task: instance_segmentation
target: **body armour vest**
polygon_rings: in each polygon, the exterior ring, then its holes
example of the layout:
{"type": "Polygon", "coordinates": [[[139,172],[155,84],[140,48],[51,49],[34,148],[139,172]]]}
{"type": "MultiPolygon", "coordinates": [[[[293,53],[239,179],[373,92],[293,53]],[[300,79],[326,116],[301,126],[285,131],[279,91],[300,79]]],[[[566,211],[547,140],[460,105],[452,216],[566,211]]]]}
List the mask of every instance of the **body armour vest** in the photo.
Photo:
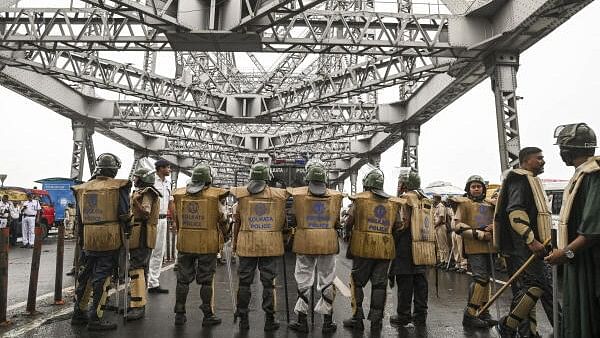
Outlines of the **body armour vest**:
{"type": "Polygon", "coordinates": [[[232,188],[230,192],[238,198],[238,210],[240,217],[239,231],[237,235],[237,255],[243,257],[256,257],[279,256],[283,255],[284,251],[282,230],[286,221],[285,208],[286,201],[288,194],[286,190],[277,188],[267,187],[261,192],[257,194],[250,194],[245,186],[232,188]]]}
{"type": "Polygon", "coordinates": [[[82,221],[84,242],[82,249],[92,251],[110,251],[119,249],[122,244],[121,233],[118,210],[119,200],[119,189],[126,186],[131,183],[127,180],[104,177],[99,177],[88,182],[78,185],[73,186],[72,189],[75,193],[82,221]]]}
{"type": "Polygon", "coordinates": [[[176,189],[173,195],[175,203],[177,222],[179,228],[177,240],[177,250],[186,253],[203,254],[218,253],[223,243],[223,237],[218,228],[218,223],[221,217],[219,206],[219,200],[227,194],[227,190],[214,187],[209,187],[195,194],[188,194],[185,188],[176,189]]]}
{"type": "Polygon", "coordinates": [[[153,249],[155,247],[157,232],[157,225],[158,221],[160,204],[159,203],[159,192],[153,187],[146,187],[133,192],[130,205],[131,205],[133,224],[129,241],[130,249],[135,249],[139,248],[142,240],[146,241],[146,247],[153,249]],[[151,203],[151,209],[150,214],[146,220],[141,205],[142,203],[151,203]],[[146,234],[143,237],[142,233],[146,234]]]}
{"type": "Polygon", "coordinates": [[[296,230],[294,235],[293,252],[297,254],[317,254],[321,255],[336,254],[339,250],[337,235],[335,227],[339,220],[339,215],[341,207],[343,195],[339,192],[333,190],[327,189],[325,196],[314,196],[308,191],[308,187],[300,187],[287,189],[293,198],[293,208],[296,220],[296,230]]]}
{"type": "Polygon", "coordinates": [[[420,196],[420,192],[410,191],[403,195],[406,205],[411,208],[410,219],[410,227],[412,239],[412,245],[413,263],[416,265],[435,265],[437,261],[436,251],[435,226],[433,220],[433,212],[432,201],[424,196],[420,196]]]}
{"type": "Polygon", "coordinates": [[[560,212],[560,219],[558,227],[558,237],[557,235],[558,242],[557,244],[559,249],[565,249],[569,242],[568,233],[568,222],[576,195],[585,175],[599,171],[600,171],[600,157],[591,157],[577,170],[570,180],[564,191],[562,204],[560,212]]]}
{"type": "MultiPolygon", "coordinates": [[[[458,203],[457,215],[458,213],[460,217],[460,222],[470,227],[471,229],[482,230],[488,225],[493,223],[494,206],[484,201],[482,202],[477,202],[465,197],[453,199],[458,203]]],[[[472,238],[463,237],[464,249],[466,254],[474,254],[495,253],[496,251],[490,241],[480,240],[472,238]]]]}
{"type": "MultiPolygon", "coordinates": [[[[535,238],[542,244],[551,237],[552,218],[549,209],[547,196],[544,190],[541,180],[530,172],[522,169],[513,169],[508,174],[502,185],[505,186],[512,178],[512,176],[517,175],[523,176],[527,178],[532,194],[537,213],[536,218],[536,226],[530,225],[535,235],[535,238]]],[[[506,198],[503,193],[504,191],[502,188],[498,197],[498,204],[495,210],[496,214],[495,216],[493,240],[495,247],[504,251],[508,250],[506,242],[509,240],[502,237],[508,236],[500,223],[505,223],[506,228],[511,227],[505,211],[506,205],[506,198]],[[499,211],[502,214],[498,215],[499,211]]]]}
{"type": "Polygon", "coordinates": [[[354,223],[352,231],[350,247],[353,256],[375,259],[393,259],[395,256],[395,245],[392,233],[398,212],[399,205],[399,200],[395,198],[384,199],[378,197],[369,191],[366,191],[350,197],[354,204],[354,223]]]}

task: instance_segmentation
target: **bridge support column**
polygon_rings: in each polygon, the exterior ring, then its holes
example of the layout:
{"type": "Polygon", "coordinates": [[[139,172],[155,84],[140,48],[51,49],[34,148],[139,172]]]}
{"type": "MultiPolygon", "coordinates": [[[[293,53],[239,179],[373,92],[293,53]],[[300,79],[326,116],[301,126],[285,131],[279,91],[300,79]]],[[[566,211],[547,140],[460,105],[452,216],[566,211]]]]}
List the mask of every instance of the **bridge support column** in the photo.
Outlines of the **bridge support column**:
{"type": "Polygon", "coordinates": [[[418,172],[418,143],[420,132],[420,125],[407,125],[402,132],[403,146],[401,165],[403,167],[410,167],[413,172],[418,172]]]}
{"type": "Polygon", "coordinates": [[[179,173],[180,172],[179,168],[172,168],[171,177],[171,190],[173,191],[177,188],[177,184],[179,173]]]}
{"type": "Polygon", "coordinates": [[[516,76],[519,64],[519,57],[517,53],[505,52],[496,54],[489,59],[487,65],[491,78],[492,89],[495,96],[495,101],[501,168],[503,172],[518,165],[518,154],[520,150],[520,138],[517,109],[517,101],[518,97],[516,94],[517,83],[516,76]]]}
{"type": "Polygon", "coordinates": [[[351,193],[353,195],[357,193],[357,183],[358,173],[359,172],[355,171],[350,174],[351,193]]]}
{"type": "Polygon", "coordinates": [[[135,172],[139,165],[141,158],[145,157],[143,156],[145,155],[141,152],[136,150],[134,150],[134,160],[131,167],[129,174],[129,180],[132,180],[135,172]]]}
{"type": "Polygon", "coordinates": [[[81,181],[83,177],[84,159],[86,150],[86,142],[88,139],[87,135],[86,124],[80,121],[72,120],[73,140],[72,156],[70,176],[71,180],[72,179],[81,181]]]}

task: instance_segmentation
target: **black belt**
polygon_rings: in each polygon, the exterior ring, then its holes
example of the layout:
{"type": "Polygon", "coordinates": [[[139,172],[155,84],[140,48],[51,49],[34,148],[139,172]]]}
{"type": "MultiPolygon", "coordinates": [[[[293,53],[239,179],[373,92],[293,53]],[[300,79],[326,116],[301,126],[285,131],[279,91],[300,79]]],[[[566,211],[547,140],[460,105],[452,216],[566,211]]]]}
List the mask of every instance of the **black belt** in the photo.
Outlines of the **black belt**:
{"type": "Polygon", "coordinates": [[[38,215],[23,215],[26,217],[35,217],[38,215]]]}
{"type": "Polygon", "coordinates": [[[159,214],[159,219],[163,219],[167,218],[167,214],[159,214]]]}
{"type": "Polygon", "coordinates": [[[8,217],[0,217],[0,219],[8,219],[8,217]]]}

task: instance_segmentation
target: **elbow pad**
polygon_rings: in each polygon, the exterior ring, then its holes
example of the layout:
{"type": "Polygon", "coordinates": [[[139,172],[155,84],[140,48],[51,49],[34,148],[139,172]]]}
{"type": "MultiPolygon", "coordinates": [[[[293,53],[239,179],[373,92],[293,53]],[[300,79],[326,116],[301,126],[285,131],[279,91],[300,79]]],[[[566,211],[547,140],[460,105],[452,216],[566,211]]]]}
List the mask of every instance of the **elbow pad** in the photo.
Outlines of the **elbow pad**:
{"type": "Polygon", "coordinates": [[[526,244],[531,244],[534,240],[534,235],[530,227],[530,221],[529,217],[525,211],[521,210],[514,210],[509,213],[509,218],[512,228],[524,239],[526,244]]]}

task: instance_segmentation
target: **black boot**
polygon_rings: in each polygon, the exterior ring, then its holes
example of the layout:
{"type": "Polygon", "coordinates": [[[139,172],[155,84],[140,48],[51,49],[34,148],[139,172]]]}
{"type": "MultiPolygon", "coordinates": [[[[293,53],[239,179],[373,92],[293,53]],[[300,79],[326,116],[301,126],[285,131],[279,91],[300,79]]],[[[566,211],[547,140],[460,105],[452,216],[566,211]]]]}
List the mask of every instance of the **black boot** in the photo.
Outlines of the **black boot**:
{"type": "Polygon", "coordinates": [[[507,326],[505,323],[507,317],[506,316],[504,317],[498,321],[498,323],[495,327],[496,330],[498,334],[501,338],[517,338],[517,331],[507,326]]]}
{"type": "Polygon", "coordinates": [[[479,318],[483,320],[487,323],[489,327],[492,327],[498,324],[498,321],[492,318],[491,314],[490,314],[489,309],[482,313],[479,317],[479,318]]]}
{"type": "Polygon", "coordinates": [[[467,327],[476,328],[488,328],[489,326],[488,322],[482,318],[474,316],[470,314],[469,314],[467,310],[464,311],[464,312],[462,324],[467,327]]]}
{"type": "Polygon", "coordinates": [[[307,319],[307,315],[299,311],[298,315],[297,320],[290,323],[288,326],[291,329],[298,332],[303,332],[305,333],[309,331],[307,319]]]}
{"type": "Polygon", "coordinates": [[[343,326],[358,331],[363,331],[364,329],[364,324],[362,318],[354,317],[351,318],[343,321],[343,326]]]}
{"type": "Polygon", "coordinates": [[[73,313],[71,321],[71,325],[78,326],[88,325],[89,318],[86,312],[80,310],[77,304],[76,307],[73,313]]]}
{"type": "Polygon", "coordinates": [[[213,313],[206,313],[208,314],[204,314],[204,316],[202,324],[203,327],[212,326],[216,325],[221,324],[222,320],[213,313]]]}
{"type": "Polygon", "coordinates": [[[332,315],[330,314],[328,315],[324,315],[323,320],[322,334],[323,333],[331,333],[336,331],[337,330],[337,326],[336,323],[333,322],[332,315]]]}
{"type": "Polygon", "coordinates": [[[175,320],[175,324],[176,326],[180,326],[185,324],[187,320],[185,313],[176,313],[175,320]]]}
{"type": "Polygon", "coordinates": [[[395,326],[404,326],[408,325],[411,321],[410,319],[406,319],[396,315],[390,317],[390,324],[394,325],[395,326]]]}
{"type": "Polygon", "coordinates": [[[87,327],[88,331],[106,331],[113,330],[117,329],[117,324],[115,323],[97,318],[94,318],[89,320],[88,325],[87,327]]]}
{"type": "Polygon", "coordinates": [[[278,330],[280,326],[279,322],[275,319],[273,314],[266,314],[265,316],[265,320],[264,331],[273,331],[278,330]]]}
{"type": "Polygon", "coordinates": [[[138,320],[144,318],[145,314],[145,306],[141,306],[143,307],[136,307],[128,309],[127,317],[127,321],[133,321],[138,320]]]}
{"type": "Polygon", "coordinates": [[[246,313],[237,315],[240,319],[239,326],[240,330],[249,330],[250,327],[249,324],[248,314],[246,313]]]}
{"type": "Polygon", "coordinates": [[[371,328],[371,332],[377,332],[382,330],[382,320],[380,319],[376,320],[371,321],[370,328],[371,328]]]}

